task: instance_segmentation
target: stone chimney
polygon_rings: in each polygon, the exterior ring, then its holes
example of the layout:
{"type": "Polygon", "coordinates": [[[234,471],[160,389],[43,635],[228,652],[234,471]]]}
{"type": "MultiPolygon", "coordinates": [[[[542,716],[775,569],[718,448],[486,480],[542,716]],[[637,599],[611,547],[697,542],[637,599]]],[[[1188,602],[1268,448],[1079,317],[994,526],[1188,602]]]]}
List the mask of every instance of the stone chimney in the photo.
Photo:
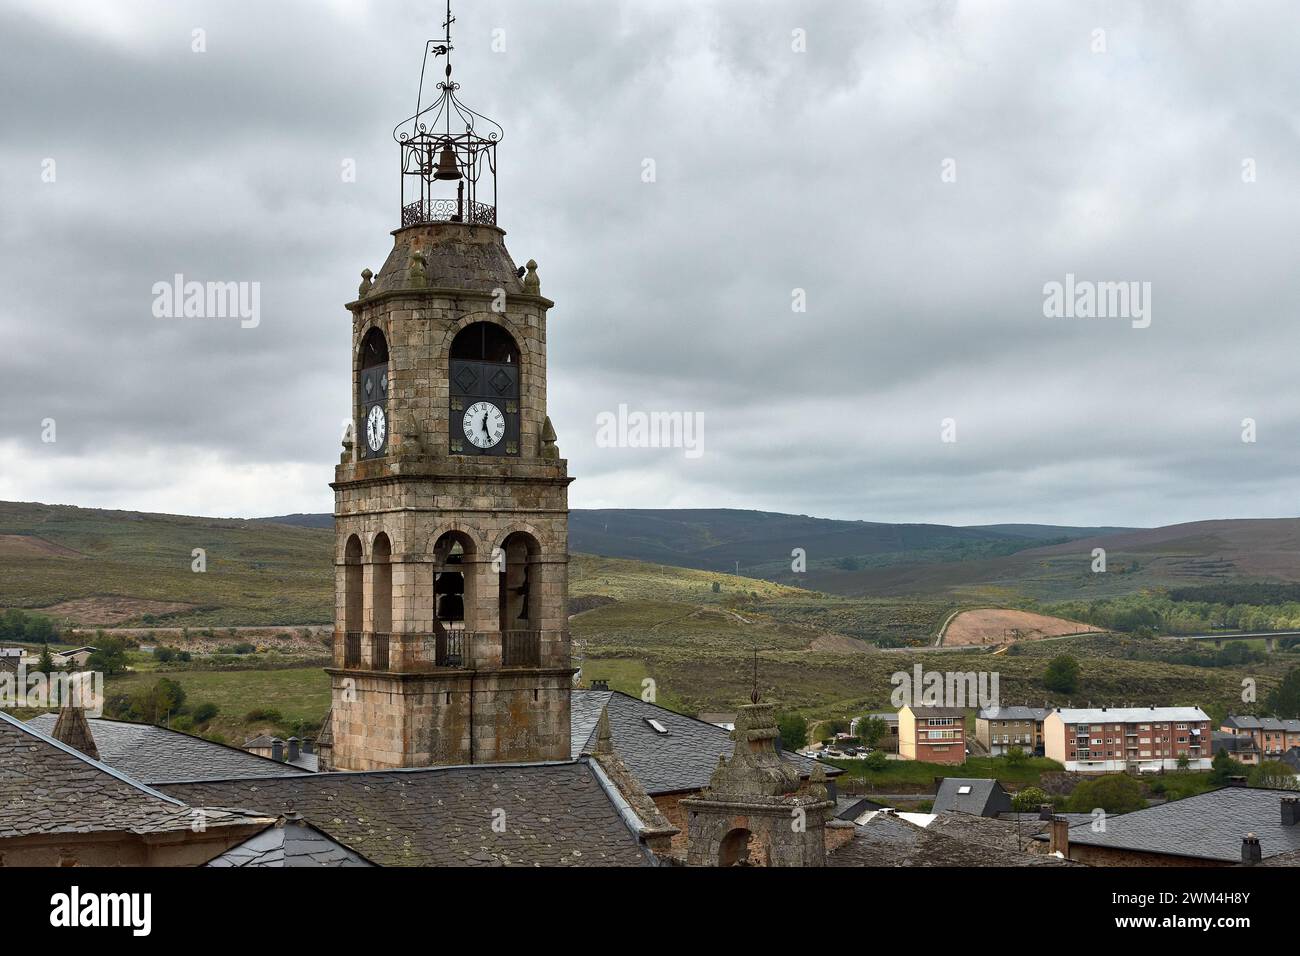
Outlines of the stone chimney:
{"type": "Polygon", "coordinates": [[[55,739],[93,759],[99,759],[96,743],[83,709],[66,702],[60,710],[52,735],[55,739]]]}
{"type": "Polygon", "coordinates": [[[271,759],[282,763],[284,759],[284,744],[282,740],[275,736],[272,740],[272,748],[271,759]]]}
{"type": "Polygon", "coordinates": [[[1248,833],[1242,842],[1241,856],[1243,865],[1251,865],[1259,863],[1262,859],[1262,850],[1260,842],[1254,833],[1248,833]]]}
{"type": "Polygon", "coordinates": [[[1054,815],[1051,819],[1049,852],[1053,853],[1060,852],[1063,858],[1069,859],[1069,823],[1066,817],[1061,815],[1054,815]]]}
{"type": "Polygon", "coordinates": [[[1038,819],[1045,822],[1052,821],[1055,815],[1054,806],[1049,803],[1039,804],[1039,814],[1038,819]]]}
{"type": "Polygon", "coordinates": [[[1283,797],[1281,800],[1281,822],[1283,826],[1296,826],[1300,821],[1300,798],[1294,797],[1283,797]]]}
{"type": "Polygon", "coordinates": [[[296,762],[300,756],[300,740],[295,736],[291,736],[288,740],[288,751],[287,760],[291,763],[296,762]]]}
{"type": "Polygon", "coordinates": [[[593,691],[609,691],[608,679],[602,679],[600,680],[592,680],[590,688],[593,691]]]}
{"type": "Polygon", "coordinates": [[[1247,786],[1247,777],[1242,775],[1232,775],[1227,778],[1226,786],[1231,787],[1243,788],[1247,786]]]}
{"type": "Polygon", "coordinates": [[[302,752],[305,754],[312,754],[314,745],[312,738],[304,738],[302,742],[302,752]]]}

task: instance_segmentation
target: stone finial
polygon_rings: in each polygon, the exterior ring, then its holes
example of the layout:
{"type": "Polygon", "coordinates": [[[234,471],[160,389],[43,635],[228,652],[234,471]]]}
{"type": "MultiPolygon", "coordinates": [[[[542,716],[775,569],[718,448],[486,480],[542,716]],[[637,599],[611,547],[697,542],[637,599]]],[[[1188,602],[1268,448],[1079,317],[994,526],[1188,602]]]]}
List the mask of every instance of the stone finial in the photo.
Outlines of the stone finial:
{"type": "Polygon", "coordinates": [[[93,735],[83,709],[67,702],[60,710],[52,735],[55,739],[98,761],[99,756],[93,735]]]}
{"type": "Polygon", "coordinates": [[[609,724],[607,707],[602,710],[596,729],[596,742],[592,753],[598,755],[607,755],[613,753],[612,735],[609,724]]]}
{"type": "Polygon", "coordinates": [[[426,259],[422,249],[416,248],[411,251],[408,272],[409,286],[418,288],[425,286],[427,281],[426,259]]]}
{"type": "Polygon", "coordinates": [[[819,761],[814,766],[803,790],[807,796],[817,800],[824,800],[828,798],[827,777],[824,767],[819,761]]]}
{"type": "Polygon", "coordinates": [[[399,413],[397,424],[397,431],[401,439],[400,451],[403,455],[420,456],[425,452],[418,421],[413,414],[399,413]]]}
{"type": "Polygon", "coordinates": [[[549,416],[547,416],[544,421],[541,439],[542,443],[541,458],[549,460],[558,460],[560,455],[557,443],[557,436],[549,416]]]}
{"type": "Polygon", "coordinates": [[[370,291],[372,287],[372,282],[373,274],[370,269],[366,268],[361,271],[362,281],[359,286],[358,291],[358,299],[364,298],[370,291]]]}
{"type": "Polygon", "coordinates": [[[340,464],[347,464],[351,462],[353,458],[354,438],[353,424],[349,423],[346,429],[341,443],[342,447],[342,451],[340,455],[340,464]]]}
{"type": "Polygon", "coordinates": [[[537,264],[534,259],[530,259],[526,264],[527,273],[523,280],[523,290],[525,294],[534,295],[540,295],[540,281],[537,275],[537,264]]]}

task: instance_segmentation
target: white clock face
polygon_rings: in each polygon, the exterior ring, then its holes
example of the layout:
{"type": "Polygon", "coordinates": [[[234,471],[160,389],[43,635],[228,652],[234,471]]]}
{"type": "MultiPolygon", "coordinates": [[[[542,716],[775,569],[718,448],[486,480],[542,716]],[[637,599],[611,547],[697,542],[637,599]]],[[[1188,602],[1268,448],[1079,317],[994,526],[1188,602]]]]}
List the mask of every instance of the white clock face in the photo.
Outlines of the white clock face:
{"type": "Polygon", "coordinates": [[[463,420],[463,431],[466,439],[479,448],[490,448],[498,444],[504,436],[505,428],[504,415],[498,407],[490,402],[482,401],[473,404],[466,410],[463,420]]]}
{"type": "Polygon", "coordinates": [[[372,452],[376,452],[383,447],[386,434],[386,421],[384,412],[382,407],[377,405],[371,408],[366,420],[366,432],[368,447],[372,452]]]}

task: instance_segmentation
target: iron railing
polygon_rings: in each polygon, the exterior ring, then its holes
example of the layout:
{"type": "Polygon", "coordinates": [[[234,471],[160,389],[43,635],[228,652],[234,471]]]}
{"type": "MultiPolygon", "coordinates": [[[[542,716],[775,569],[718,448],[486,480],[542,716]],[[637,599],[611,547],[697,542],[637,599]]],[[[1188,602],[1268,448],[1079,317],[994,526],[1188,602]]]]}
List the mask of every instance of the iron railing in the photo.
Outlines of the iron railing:
{"type": "Polygon", "coordinates": [[[473,224],[496,225],[496,210],[494,206],[475,201],[452,199],[424,199],[409,203],[402,207],[402,227],[425,223],[438,222],[467,222],[473,224]]]}
{"type": "Polygon", "coordinates": [[[542,631],[516,630],[501,631],[502,647],[502,667],[540,666],[542,631]]]}
{"type": "Polygon", "coordinates": [[[390,637],[388,633],[377,632],[372,635],[372,670],[389,670],[389,657],[390,637]]]}
{"type": "Polygon", "coordinates": [[[446,667],[462,667],[466,665],[465,648],[466,631],[449,631],[440,633],[435,636],[435,666],[446,667]]]}
{"type": "Polygon", "coordinates": [[[361,632],[346,632],[344,646],[344,666],[353,668],[361,666],[361,648],[362,636],[361,632]]]}

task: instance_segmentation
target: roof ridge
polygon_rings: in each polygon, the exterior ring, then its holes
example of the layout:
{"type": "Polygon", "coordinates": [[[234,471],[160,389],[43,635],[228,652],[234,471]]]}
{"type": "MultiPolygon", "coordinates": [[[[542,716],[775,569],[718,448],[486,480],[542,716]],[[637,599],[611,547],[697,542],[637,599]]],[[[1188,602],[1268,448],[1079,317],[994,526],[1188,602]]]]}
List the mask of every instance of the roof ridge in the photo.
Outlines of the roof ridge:
{"type": "Polygon", "coordinates": [[[154,789],[58,740],[0,710],[0,718],[12,725],[22,732],[34,737],[54,747],[150,796],[180,807],[188,807],[183,801],[154,789]]]}
{"type": "Polygon", "coordinates": [[[525,768],[549,766],[576,765],[582,762],[578,757],[565,760],[523,762],[500,762],[418,767],[399,767],[360,771],[354,770],[342,770],[251,776],[240,776],[167,781],[163,786],[198,784],[207,784],[269,781],[286,779],[307,781],[325,777],[356,777],[365,775],[446,772],[507,768],[525,768]]]}
{"type": "MultiPolygon", "coordinates": [[[[261,760],[280,766],[296,766],[283,761],[277,762],[272,758],[253,753],[240,747],[207,738],[200,735],[141,721],[135,721],[101,717],[89,717],[89,721],[104,721],[117,725],[132,727],[178,735],[254,759],[261,760]]],[[[304,773],[314,772],[302,768],[304,773]]],[[[45,713],[37,716],[51,716],[45,713]]]]}

